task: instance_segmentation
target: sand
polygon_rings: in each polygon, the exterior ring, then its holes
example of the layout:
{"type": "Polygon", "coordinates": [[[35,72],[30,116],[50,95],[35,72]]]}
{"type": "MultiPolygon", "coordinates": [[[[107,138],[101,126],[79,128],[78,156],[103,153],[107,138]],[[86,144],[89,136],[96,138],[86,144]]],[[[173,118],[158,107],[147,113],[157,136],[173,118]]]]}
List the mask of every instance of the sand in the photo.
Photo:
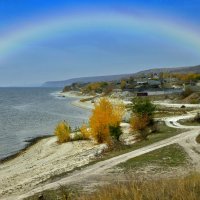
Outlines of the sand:
{"type": "Polygon", "coordinates": [[[106,147],[106,145],[96,145],[91,141],[81,141],[71,142],[59,145],[56,141],[56,137],[50,137],[52,138],[43,139],[36,144],[32,146],[21,155],[15,158],[0,165],[0,199],[6,199],[6,196],[27,192],[46,181],[53,177],[69,172],[74,169],[85,165],[92,161],[97,155],[101,154],[106,147]]]}

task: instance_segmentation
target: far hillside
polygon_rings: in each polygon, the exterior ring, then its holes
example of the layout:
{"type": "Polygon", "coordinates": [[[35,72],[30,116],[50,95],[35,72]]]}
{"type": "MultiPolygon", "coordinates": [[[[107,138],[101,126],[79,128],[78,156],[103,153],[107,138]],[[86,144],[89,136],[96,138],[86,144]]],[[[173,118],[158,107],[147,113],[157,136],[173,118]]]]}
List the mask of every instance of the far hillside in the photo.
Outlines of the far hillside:
{"type": "Polygon", "coordinates": [[[118,81],[124,78],[127,78],[131,76],[136,77],[141,75],[145,75],[153,73],[158,73],[156,74],[163,73],[200,73],[200,65],[197,66],[189,67],[165,68],[158,68],[141,71],[136,73],[124,74],[116,75],[102,76],[88,77],[84,77],[76,78],[60,81],[49,81],[43,84],[42,87],[62,87],[70,85],[74,83],[82,83],[101,82],[106,81],[104,82],[113,81],[118,81]]]}

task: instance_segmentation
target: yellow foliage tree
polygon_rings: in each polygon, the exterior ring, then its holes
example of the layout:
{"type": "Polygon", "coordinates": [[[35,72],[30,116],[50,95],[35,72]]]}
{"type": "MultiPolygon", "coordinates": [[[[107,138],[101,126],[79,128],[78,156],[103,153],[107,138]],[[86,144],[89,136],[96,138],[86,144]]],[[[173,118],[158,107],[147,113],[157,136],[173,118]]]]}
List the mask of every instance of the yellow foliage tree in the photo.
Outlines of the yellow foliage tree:
{"type": "Polygon", "coordinates": [[[69,125],[65,122],[60,122],[56,127],[54,133],[57,137],[59,143],[62,143],[70,141],[70,131],[71,129],[69,125]]]}
{"type": "Polygon", "coordinates": [[[106,98],[101,98],[99,103],[95,104],[95,107],[93,111],[92,112],[92,116],[90,117],[90,121],[89,121],[91,129],[91,133],[92,137],[96,140],[97,143],[108,143],[108,145],[111,141],[110,128],[111,126],[115,127],[119,126],[120,123],[122,119],[124,112],[124,106],[121,104],[113,104],[106,98]]]}

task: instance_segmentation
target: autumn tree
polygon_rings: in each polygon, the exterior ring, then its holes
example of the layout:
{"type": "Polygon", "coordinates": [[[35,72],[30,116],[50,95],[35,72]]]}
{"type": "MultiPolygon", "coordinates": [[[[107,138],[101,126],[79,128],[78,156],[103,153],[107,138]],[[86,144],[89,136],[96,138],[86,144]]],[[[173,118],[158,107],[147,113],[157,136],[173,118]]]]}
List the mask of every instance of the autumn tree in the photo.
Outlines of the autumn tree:
{"type": "Polygon", "coordinates": [[[69,142],[68,141],[70,140],[70,133],[71,129],[68,123],[64,122],[60,122],[56,127],[54,133],[57,137],[59,143],[69,142]]]}
{"type": "Polygon", "coordinates": [[[92,110],[92,115],[89,122],[90,123],[91,133],[92,137],[96,140],[97,143],[108,143],[108,145],[111,141],[111,131],[115,129],[112,127],[120,127],[120,123],[124,114],[124,107],[123,105],[118,103],[116,104],[112,103],[106,98],[101,98],[99,102],[100,103],[95,104],[95,107],[93,111],[92,110]]]}

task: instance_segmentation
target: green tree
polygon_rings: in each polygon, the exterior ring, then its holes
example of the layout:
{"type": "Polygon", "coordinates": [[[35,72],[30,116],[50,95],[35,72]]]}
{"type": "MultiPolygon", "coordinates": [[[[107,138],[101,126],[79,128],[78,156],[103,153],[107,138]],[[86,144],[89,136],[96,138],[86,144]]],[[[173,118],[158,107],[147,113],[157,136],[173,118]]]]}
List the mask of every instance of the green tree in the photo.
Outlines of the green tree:
{"type": "Polygon", "coordinates": [[[156,109],[156,106],[147,98],[135,98],[137,99],[133,99],[133,101],[132,110],[133,114],[130,121],[131,127],[134,130],[138,131],[139,135],[141,139],[145,139],[148,137],[149,133],[147,129],[148,127],[152,127],[154,124],[153,116],[156,109]]]}
{"type": "Polygon", "coordinates": [[[152,119],[154,113],[156,109],[156,106],[149,100],[151,99],[145,98],[137,98],[132,100],[133,105],[132,106],[132,111],[135,115],[140,116],[148,116],[149,119],[152,119]]]}

